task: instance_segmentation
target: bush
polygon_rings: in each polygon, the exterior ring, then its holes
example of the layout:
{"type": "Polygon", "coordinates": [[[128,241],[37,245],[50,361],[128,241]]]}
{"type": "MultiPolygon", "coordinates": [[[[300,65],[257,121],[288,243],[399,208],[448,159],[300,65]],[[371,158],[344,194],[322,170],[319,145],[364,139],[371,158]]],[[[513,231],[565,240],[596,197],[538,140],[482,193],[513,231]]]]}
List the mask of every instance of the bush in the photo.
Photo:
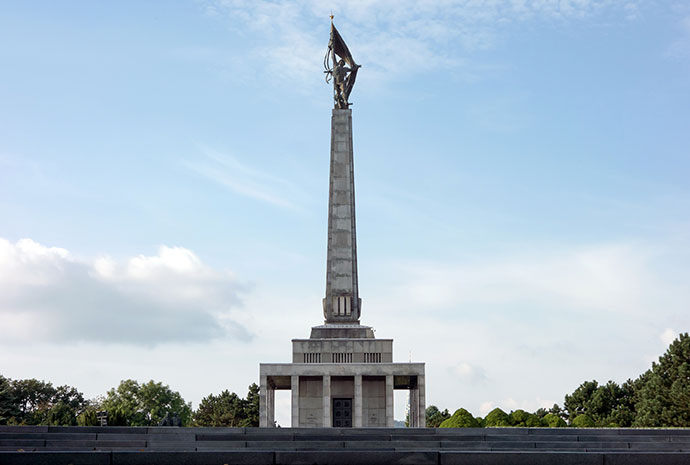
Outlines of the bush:
{"type": "Polygon", "coordinates": [[[549,413],[542,418],[543,423],[548,427],[552,428],[561,427],[566,427],[567,425],[565,421],[559,416],[552,413],[549,413]]]}
{"type": "Polygon", "coordinates": [[[520,427],[538,427],[543,426],[541,420],[535,415],[526,411],[519,409],[511,412],[510,417],[513,426],[520,427]]]}
{"type": "Polygon", "coordinates": [[[470,412],[463,408],[459,408],[461,409],[456,410],[452,416],[448,419],[442,422],[439,427],[444,428],[475,428],[480,427],[479,422],[474,418],[470,412]]]}
{"type": "Polygon", "coordinates": [[[595,423],[592,418],[585,414],[580,414],[572,420],[571,426],[581,428],[594,427],[595,423]]]}
{"type": "Polygon", "coordinates": [[[505,412],[497,407],[487,414],[484,420],[484,426],[489,427],[507,427],[512,426],[511,417],[505,412]]]}

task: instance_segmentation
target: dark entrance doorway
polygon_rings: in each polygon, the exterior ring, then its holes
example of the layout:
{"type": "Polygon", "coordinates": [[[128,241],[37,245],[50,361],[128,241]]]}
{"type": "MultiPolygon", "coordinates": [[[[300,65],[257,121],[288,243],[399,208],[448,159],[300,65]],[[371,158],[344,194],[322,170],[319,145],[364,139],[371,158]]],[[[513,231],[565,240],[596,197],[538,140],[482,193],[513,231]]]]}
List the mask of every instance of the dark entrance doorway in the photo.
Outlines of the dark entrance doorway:
{"type": "Polygon", "coordinates": [[[332,410],[333,416],[333,427],[352,427],[352,398],[334,398],[332,410]]]}

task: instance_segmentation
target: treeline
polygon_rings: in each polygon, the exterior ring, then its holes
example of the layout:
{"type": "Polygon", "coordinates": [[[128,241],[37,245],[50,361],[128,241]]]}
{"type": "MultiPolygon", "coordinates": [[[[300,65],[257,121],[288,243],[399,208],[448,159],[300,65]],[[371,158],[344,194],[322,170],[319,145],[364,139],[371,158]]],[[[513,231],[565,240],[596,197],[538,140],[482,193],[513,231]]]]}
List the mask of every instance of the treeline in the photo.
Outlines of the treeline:
{"type": "Polygon", "coordinates": [[[450,415],[447,409],[442,412],[435,406],[427,408],[427,427],[507,427],[511,426],[542,427],[690,427],[690,335],[684,333],[671,343],[668,349],[650,369],[634,380],[630,379],[620,385],[613,381],[600,385],[596,380],[583,382],[573,393],[565,396],[563,406],[556,404],[550,409],[540,409],[533,413],[517,410],[507,413],[499,408],[494,409],[483,418],[474,416],[464,408],[460,408],[450,415]]]}
{"type": "MultiPolygon", "coordinates": [[[[133,380],[125,380],[102,396],[88,400],[76,388],[69,386],[54,386],[49,382],[33,379],[13,380],[0,376],[0,425],[41,425],[90,426],[100,425],[98,412],[107,412],[107,424],[113,426],[154,426],[159,425],[249,427],[259,425],[259,387],[252,383],[245,398],[226,390],[217,395],[212,394],[202,399],[196,411],[176,392],[159,382],[151,381],[141,384],[133,380]]],[[[543,408],[533,412],[518,410],[507,413],[497,407],[483,418],[474,416],[462,407],[451,415],[448,410],[441,411],[435,406],[430,406],[426,412],[427,427],[567,427],[690,427],[690,336],[686,332],[671,343],[668,349],[651,368],[635,380],[629,380],[620,385],[612,381],[602,385],[595,381],[585,381],[573,393],[566,395],[562,406],[556,404],[548,410],[543,408]]]]}
{"type": "Polygon", "coordinates": [[[107,412],[107,426],[154,426],[162,424],[173,426],[225,426],[234,427],[259,426],[259,387],[255,384],[250,385],[246,399],[226,390],[217,395],[212,394],[202,399],[197,410],[192,410],[191,403],[186,402],[180,394],[159,382],[151,381],[141,384],[133,380],[124,380],[116,387],[109,390],[106,395],[87,400],[76,388],[69,386],[54,387],[51,383],[34,379],[13,380],[0,375],[0,425],[100,426],[99,413],[107,412]]]}

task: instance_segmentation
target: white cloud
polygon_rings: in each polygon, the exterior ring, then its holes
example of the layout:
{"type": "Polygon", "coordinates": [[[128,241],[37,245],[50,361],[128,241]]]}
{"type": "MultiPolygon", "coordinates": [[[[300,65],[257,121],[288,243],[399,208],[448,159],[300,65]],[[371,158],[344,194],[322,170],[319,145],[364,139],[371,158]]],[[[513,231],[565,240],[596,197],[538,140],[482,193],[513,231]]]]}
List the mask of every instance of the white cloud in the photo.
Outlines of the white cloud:
{"type": "Polygon", "coordinates": [[[451,368],[451,372],[460,379],[463,383],[478,384],[485,384],[488,380],[486,374],[482,368],[471,364],[467,362],[460,362],[451,368]]]}
{"type": "Polygon", "coordinates": [[[503,252],[500,257],[484,255],[473,260],[397,261],[374,264],[361,262],[360,289],[364,304],[363,323],[374,325],[382,336],[394,336],[398,361],[414,349],[414,360],[427,362],[427,402],[452,411],[462,406],[476,415],[484,415],[497,406],[507,411],[518,408],[530,411],[559,402],[586,380],[623,382],[644,372],[665,348],[660,341],[660,335],[670,338],[669,328],[687,328],[690,324],[687,312],[690,302],[687,236],[681,233],[677,240],[657,238],[653,243],[627,242],[581,246],[543,245],[538,248],[526,247],[511,254],[503,252]]]}
{"type": "Polygon", "coordinates": [[[288,79],[291,88],[299,90],[318,79],[314,65],[320,63],[327,44],[328,18],[332,8],[336,23],[345,34],[344,38],[355,52],[355,59],[366,67],[369,81],[402,78],[414,74],[461,67],[464,63],[463,54],[494,47],[503,26],[530,21],[558,22],[594,18],[608,14],[625,19],[633,19],[640,15],[639,1],[605,0],[489,0],[480,1],[358,0],[344,0],[333,5],[313,0],[280,1],[264,0],[249,2],[237,0],[208,0],[201,3],[203,12],[214,18],[225,18],[232,30],[241,31],[248,29],[261,32],[262,41],[256,44],[247,57],[246,63],[255,62],[251,57],[258,57],[274,74],[288,79]]]}
{"type": "MultiPolygon", "coordinates": [[[[433,262],[408,262],[391,264],[402,278],[396,286],[395,295],[401,296],[401,303],[412,308],[425,307],[439,310],[472,304],[495,305],[508,303],[519,304],[527,303],[573,309],[589,312],[593,310],[628,314],[649,311],[668,301],[662,290],[668,288],[651,267],[657,253],[653,247],[623,243],[585,247],[563,251],[534,251],[497,260],[487,260],[477,263],[454,264],[433,262]]],[[[687,292],[679,292],[687,297],[687,292]]]]}
{"type": "Polygon", "coordinates": [[[190,250],[179,247],[160,246],[157,256],[140,255],[121,262],[105,256],[90,261],[76,258],[65,249],[44,246],[30,239],[21,239],[14,244],[0,237],[0,322],[4,340],[36,340],[62,342],[81,341],[154,345],[164,342],[189,342],[228,337],[244,340],[251,338],[250,333],[232,317],[233,309],[241,304],[239,294],[244,289],[231,273],[210,269],[190,250]]]}
{"type": "Polygon", "coordinates": [[[659,337],[663,344],[667,346],[669,345],[677,338],[678,334],[677,332],[670,328],[666,328],[663,333],[659,335],[659,337]]]}

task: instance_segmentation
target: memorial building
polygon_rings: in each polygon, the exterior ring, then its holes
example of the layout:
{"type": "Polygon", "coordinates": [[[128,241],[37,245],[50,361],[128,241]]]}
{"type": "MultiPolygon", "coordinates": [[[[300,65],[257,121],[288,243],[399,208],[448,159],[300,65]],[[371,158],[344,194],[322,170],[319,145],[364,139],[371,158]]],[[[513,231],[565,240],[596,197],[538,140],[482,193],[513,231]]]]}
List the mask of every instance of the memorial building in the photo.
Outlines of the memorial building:
{"type": "Polygon", "coordinates": [[[424,363],[393,363],[393,339],[376,339],[372,328],[360,324],[362,304],[358,291],[355,202],[352,133],[352,113],[348,100],[359,68],[337,30],[331,23],[331,36],[325,62],[327,81],[333,80],[335,105],[332,111],[331,128],[330,177],[328,219],[328,241],[325,297],[323,301],[324,324],[312,327],[309,339],[292,339],[292,363],[260,363],[260,427],[274,427],[275,390],[291,390],[291,427],[394,427],[393,390],[399,389],[409,390],[409,427],[425,427],[425,386],[424,363]]]}

